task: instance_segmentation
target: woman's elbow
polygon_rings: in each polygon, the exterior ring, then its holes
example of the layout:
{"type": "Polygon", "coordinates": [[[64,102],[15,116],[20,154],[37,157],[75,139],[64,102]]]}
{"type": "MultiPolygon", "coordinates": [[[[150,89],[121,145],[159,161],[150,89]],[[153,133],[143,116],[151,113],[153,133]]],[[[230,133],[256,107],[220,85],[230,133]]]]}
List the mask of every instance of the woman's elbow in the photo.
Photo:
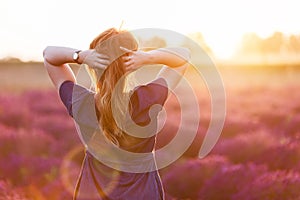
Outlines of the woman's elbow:
{"type": "Polygon", "coordinates": [[[53,57],[51,52],[53,52],[52,47],[50,46],[48,46],[43,50],[43,54],[44,62],[51,63],[52,57],[53,57]]]}
{"type": "Polygon", "coordinates": [[[46,62],[47,60],[47,59],[49,47],[47,46],[43,51],[43,57],[46,62]]]}

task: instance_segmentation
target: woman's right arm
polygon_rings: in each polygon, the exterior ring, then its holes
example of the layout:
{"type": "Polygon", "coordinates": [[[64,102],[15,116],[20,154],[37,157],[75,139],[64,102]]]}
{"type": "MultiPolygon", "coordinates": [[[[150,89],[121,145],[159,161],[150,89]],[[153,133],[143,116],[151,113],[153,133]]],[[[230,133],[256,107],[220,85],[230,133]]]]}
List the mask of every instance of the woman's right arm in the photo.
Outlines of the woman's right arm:
{"type": "Polygon", "coordinates": [[[161,64],[165,65],[160,71],[156,78],[162,77],[166,80],[169,88],[174,89],[180,81],[186,70],[189,65],[190,53],[189,49],[180,47],[176,48],[162,48],[146,52],[142,51],[132,51],[121,47],[122,51],[123,50],[130,55],[124,57],[126,67],[128,71],[133,71],[144,65],[161,64]]]}

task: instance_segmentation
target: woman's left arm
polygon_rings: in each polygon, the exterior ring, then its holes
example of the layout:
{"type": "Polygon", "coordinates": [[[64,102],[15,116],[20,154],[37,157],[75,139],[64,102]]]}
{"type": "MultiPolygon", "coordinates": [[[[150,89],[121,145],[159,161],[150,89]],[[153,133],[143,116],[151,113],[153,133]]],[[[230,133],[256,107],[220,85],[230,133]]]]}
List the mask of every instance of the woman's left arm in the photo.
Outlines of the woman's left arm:
{"type": "Polygon", "coordinates": [[[68,80],[73,82],[77,82],[75,76],[68,63],[72,63],[85,64],[89,65],[90,67],[97,68],[105,69],[109,62],[108,57],[105,55],[97,53],[96,50],[92,49],[81,51],[79,52],[78,51],[79,50],[67,47],[62,47],[50,46],[45,48],[43,52],[44,60],[44,65],[49,75],[49,76],[58,91],[62,83],[68,80]],[[78,52],[79,59],[74,60],[73,55],[78,52]]]}

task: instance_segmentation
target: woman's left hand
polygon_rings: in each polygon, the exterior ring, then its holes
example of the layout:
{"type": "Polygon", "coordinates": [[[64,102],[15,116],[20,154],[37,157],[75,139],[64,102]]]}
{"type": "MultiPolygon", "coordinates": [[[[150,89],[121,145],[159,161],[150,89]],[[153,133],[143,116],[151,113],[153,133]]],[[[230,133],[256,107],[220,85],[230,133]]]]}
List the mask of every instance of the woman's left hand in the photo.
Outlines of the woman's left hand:
{"type": "Polygon", "coordinates": [[[89,50],[82,51],[80,54],[81,59],[83,64],[87,64],[89,67],[97,69],[106,69],[106,67],[110,64],[109,57],[106,55],[98,53],[97,51],[93,49],[89,49],[89,50]]]}

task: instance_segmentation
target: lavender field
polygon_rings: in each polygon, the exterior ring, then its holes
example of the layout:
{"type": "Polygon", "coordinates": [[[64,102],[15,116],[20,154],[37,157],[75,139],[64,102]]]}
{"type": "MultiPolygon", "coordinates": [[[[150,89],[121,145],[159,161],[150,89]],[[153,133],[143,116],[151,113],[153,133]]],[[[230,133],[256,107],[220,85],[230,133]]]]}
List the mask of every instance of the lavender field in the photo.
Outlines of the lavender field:
{"type": "MultiPolygon", "coordinates": [[[[286,66],[266,67],[220,69],[227,97],[227,111],[225,124],[221,137],[211,153],[203,159],[197,158],[201,143],[209,122],[210,114],[209,95],[199,83],[193,83],[197,89],[202,116],[197,136],[193,144],[178,161],[160,171],[168,199],[233,200],[251,200],[270,199],[279,200],[300,199],[300,91],[300,70],[295,66],[290,67],[286,66]]],[[[0,70],[0,199],[18,199],[22,200],[33,199],[41,200],[56,199],[60,200],[71,199],[83,156],[83,148],[77,136],[73,122],[65,110],[41,65],[32,66],[6,66],[2,64],[0,70]]],[[[170,141],[176,132],[180,112],[175,100],[171,98],[166,105],[167,110],[173,113],[167,121],[158,138],[158,148],[170,141]]]]}

